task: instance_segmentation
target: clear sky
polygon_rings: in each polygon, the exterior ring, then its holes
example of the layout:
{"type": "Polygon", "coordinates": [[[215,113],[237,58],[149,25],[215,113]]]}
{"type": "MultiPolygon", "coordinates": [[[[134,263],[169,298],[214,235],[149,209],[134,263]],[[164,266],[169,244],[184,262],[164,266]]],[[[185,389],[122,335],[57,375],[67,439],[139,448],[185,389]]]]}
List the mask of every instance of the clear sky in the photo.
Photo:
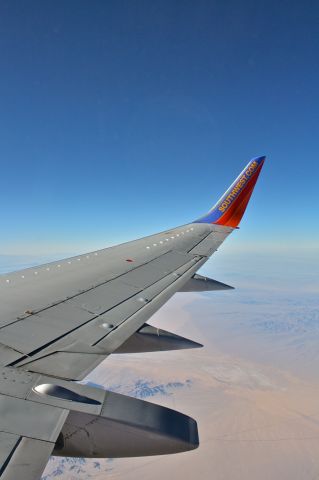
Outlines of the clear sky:
{"type": "Polygon", "coordinates": [[[230,241],[249,248],[308,249],[318,243],[318,166],[319,4],[314,1],[195,1],[89,0],[29,1],[1,0],[0,7],[1,106],[0,110],[1,214],[0,253],[73,253],[131,239],[191,221],[207,211],[252,157],[267,154],[267,159],[238,236],[230,241]]]}

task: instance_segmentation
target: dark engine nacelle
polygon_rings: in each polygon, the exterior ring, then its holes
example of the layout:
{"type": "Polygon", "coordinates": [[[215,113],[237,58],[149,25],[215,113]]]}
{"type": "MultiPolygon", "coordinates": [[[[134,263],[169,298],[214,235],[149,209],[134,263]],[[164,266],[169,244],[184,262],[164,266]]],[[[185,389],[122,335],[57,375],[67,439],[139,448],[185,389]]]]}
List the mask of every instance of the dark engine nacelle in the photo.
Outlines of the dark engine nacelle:
{"type": "Polygon", "coordinates": [[[194,449],[198,447],[198,436],[196,420],[176,411],[138,399],[111,392],[107,392],[100,416],[96,415],[74,411],[70,412],[57,441],[53,455],[62,456],[109,458],[144,456],[177,453],[194,449]]]}

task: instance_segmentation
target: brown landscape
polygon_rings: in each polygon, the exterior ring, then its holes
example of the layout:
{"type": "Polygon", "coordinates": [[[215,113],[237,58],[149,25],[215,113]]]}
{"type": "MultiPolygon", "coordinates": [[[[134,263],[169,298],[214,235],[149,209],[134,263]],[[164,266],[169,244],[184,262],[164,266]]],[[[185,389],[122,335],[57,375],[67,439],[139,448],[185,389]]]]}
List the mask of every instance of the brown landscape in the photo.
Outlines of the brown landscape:
{"type": "Polygon", "coordinates": [[[56,477],[70,480],[92,478],[97,479],[158,480],[164,478],[207,480],[280,479],[319,479],[319,383],[316,379],[318,368],[318,356],[314,344],[317,333],[317,293],[305,287],[295,295],[293,305],[286,302],[288,288],[274,294],[273,289],[255,288],[252,302],[250,290],[247,298],[244,282],[241,292],[222,292],[214,294],[178,294],[153,318],[151,323],[205,344],[205,348],[167,353],[112,356],[96,369],[87,380],[122,393],[135,396],[179,410],[193,417],[199,422],[200,445],[197,450],[182,454],[159,457],[99,460],[51,459],[44,474],[45,480],[56,477]]]}

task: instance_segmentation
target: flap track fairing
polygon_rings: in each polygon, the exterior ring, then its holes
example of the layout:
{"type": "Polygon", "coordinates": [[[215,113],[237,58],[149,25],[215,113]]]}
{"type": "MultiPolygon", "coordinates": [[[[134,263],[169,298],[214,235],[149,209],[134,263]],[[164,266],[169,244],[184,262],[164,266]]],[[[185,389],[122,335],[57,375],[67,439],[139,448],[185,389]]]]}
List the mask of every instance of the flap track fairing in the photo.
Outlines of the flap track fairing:
{"type": "Polygon", "coordinates": [[[165,351],[185,349],[195,348],[199,348],[203,346],[201,344],[180,336],[164,330],[156,328],[147,324],[145,324],[113,353],[137,353],[150,352],[165,351]]]}
{"type": "Polygon", "coordinates": [[[182,292],[191,292],[206,291],[210,291],[225,290],[234,289],[234,287],[228,285],[213,279],[197,274],[194,274],[187,282],[179,291],[182,292]]]}

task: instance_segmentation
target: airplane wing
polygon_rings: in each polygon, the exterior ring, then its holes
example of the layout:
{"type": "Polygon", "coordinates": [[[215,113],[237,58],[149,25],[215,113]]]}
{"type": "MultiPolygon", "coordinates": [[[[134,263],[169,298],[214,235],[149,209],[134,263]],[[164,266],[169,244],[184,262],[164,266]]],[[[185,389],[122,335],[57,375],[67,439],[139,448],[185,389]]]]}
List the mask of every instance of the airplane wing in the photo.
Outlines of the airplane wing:
{"type": "Polygon", "coordinates": [[[145,322],[170,298],[178,291],[198,291],[228,289],[232,287],[195,274],[240,222],[266,157],[259,157],[252,160],[208,214],[191,223],[131,242],[67,259],[0,276],[0,480],[30,480],[39,479],[50,455],[93,457],[116,457],[153,455],[182,452],[199,446],[196,421],[178,412],[140,400],[78,383],[82,379],[110,354],[159,351],[197,347],[201,345],[172,333],[154,328],[145,322]]]}

